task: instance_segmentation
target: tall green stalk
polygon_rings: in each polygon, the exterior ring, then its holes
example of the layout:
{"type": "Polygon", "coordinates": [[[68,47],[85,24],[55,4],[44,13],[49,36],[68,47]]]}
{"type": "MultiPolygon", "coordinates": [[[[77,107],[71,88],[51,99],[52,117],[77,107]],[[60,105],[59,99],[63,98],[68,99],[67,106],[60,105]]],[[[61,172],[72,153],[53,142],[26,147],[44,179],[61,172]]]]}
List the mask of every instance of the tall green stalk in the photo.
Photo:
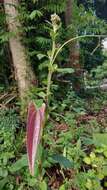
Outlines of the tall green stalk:
{"type": "MultiPolygon", "coordinates": [[[[51,92],[51,88],[52,76],[54,72],[58,71],[58,69],[55,64],[54,64],[57,57],[59,53],[60,53],[64,46],[65,46],[70,43],[71,43],[76,40],[78,40],[84,38],[88,38],[92,37],[97,38],[102,37],[106,38],[107,36],[107,35],[87,35],[77,36],[73,38],[70,39],[64,43],[58,48],[56,46],[56,37],[58,33],[58,29],[59,29],[61,24],[59,16],[55,14],[54,14],[52,15],[51,16],[51,22],[52,30],[50,35],[52,39],[52,48],[51,52],[48,56],[49,60],[48,71],[47,83],[46,98],[47,109],[49,112],[50,96],[51,92]]],[[[62,69],[62,73],[63,71],[64,70],[66,69],[62,69]]],[[[70,67],[69,70],[71,69],[70,67]]]]}
{"type": "Polygon", "coordinates": [[[47,107],[49,110],[49,99],[50,95],[51,91],[50,93],[51,83],[53,71],[53,61],[56,48],[55,45],[55,40],[54,38],[52,46],[52,50],[51,57],[48,59],[50,59],[49,63],[48,72],[47,83],[47,87],[46,98],[47,98],[46,101],[47,107]]]}

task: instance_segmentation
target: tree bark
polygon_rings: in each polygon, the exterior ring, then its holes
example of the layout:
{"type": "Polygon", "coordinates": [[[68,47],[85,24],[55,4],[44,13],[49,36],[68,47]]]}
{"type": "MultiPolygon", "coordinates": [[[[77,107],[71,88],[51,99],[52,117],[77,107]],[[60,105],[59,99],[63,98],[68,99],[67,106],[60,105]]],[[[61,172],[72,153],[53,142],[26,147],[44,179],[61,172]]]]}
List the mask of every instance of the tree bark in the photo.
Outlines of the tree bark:
{"type": "Polygon", "coordinates": [[[27,95],[29,90],[30,90],[32,84],[35,79],[35,77],[28,60],[26,54],[25,48],[21,42],[22,38],[20,30],[22,26],[21,25],[18,19],[18,12],[17,8],[19,5],[18,0],[4,0],[4,6],[6,17],[6,19],[8,30],[12,35],[9,39],[9,43],[12,59],[14,69],[15,73],[15,80],[17,81],[19,94],[20,97],[22,102],[26,102],[26,101],[28,97],[27,95]]]}
{"type": "MultiPolygon", "coordinates": [[[[72,67],[75,71],[73,75],[72,86],[74,90],[78,93],[80,92],[83,87],[82,76],[83,75],[82,72],[82,68],[80,62],[80,46],[79,41],[73,41],[71,45],[70,43],[69,50],[69,58],[68,65],[66,66],[71,67],[72,67]]],[[[74,21],[73,20],[73,0],[67,0],[65,15],[65,19],[66,27],[68,27],[71,23],[72,25],[74,21]]],[[[71,38],[75,37],[77,34],[77,32],[75,28],[74,27],[73,34],[73,35],[69,37],[71,38]]]]}

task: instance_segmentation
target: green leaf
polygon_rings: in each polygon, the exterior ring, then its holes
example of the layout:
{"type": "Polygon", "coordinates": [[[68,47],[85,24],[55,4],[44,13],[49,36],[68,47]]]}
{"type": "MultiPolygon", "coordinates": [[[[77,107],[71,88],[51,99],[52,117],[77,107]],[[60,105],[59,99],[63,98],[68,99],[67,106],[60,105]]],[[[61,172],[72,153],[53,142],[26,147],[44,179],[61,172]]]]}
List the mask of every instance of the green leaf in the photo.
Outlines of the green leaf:
{"type": "Polygon", "coordinates": [[[104,178],[104,174],[103,173],[99,173],[97,176],[99,180],[102,180],[104,178]]]}
{"type": "Polygon", "coordinates": [[[66,190],[65,187],[64,183],[63,185],[60,186],[59,190],[66,190]]]}
{"type": "Polygon", "coordinates": [[[86,137],[81,137],[82,143],[84,143],[86,145],[92,145],[93,143],[93,139],[86,137]]]}
{"type": "Polygon", "coordinates": [[[107,146],[107,133],[97,133],[93,134],[93,136],[94,144],[98,146],[105,145],[107,146]]]}
{"type": "Polygon", "coordinates": [[[36,10],[32,11],[32,12],[29,17],[30,17],[31,20],[35,19],[35,17],[41,17],[42,15],[42,14],[39,10],[36,10]]]}
{"type": "MultiPolygon", "coordinates": [[[[50,61],[45,61],[41,63],[40,62],[38,69],[40,70],[38,71],[43,71],[44,68],[48,68],[49,62],[50,61]]],[[[43,81],[44,81],[44,80],[43,79],[43,81]]],[[[47,84],[47,83],[46,82],[46,84],[47,84]]]]}
{"type": "Polygon", "coordinates": [[[40,184],[40,190],[47,190],[47,185],[45,181],[43,180],[40,184]]]}
{"type": "Polygon", "coordinates": [[[40,97],[44,99],[46,96],[47,95],[43,92],[39,92],[38,95],[40,97]]]}
{"type": "Polygon", "coordinates": [[[91,160],[90,157],[85,157],[83,161],[87,164],[90,165],[91,164],[91,160]]]}
{"type": "Polygon", "coordinates": [[[70,73],[74,73],[74,69],[70,68],[58,68],[57,71],[58,72],[63,74],[70,73]]]}
{"type": "Polygon", "coordinates": [[[0,168],[0,177],[7,177],[8,175],[8,171],[9,170],[5,169],[0,168]]]}
{"type": "Polygon", "coordinates": [[[47,56],[43,54],[38,54],[37,56],[40,61],[42,59],[47,56]]]}
{"type": "Polygon", "coordinates": [[[107,187],[107,181],[105,182],[104,183],[104,187],[107,187]]]}
{"type": "MultiPolygon", "coordinates": [[[[31,177],[33,178],[29,177],[27,183],[28,181],[28,183],[30,187],[34,187],[36,185],[37,181],[36,182],[35,177],[31,177]]],[[[21,190],[22,190],[22,189],[21,188],[21,190]]]]}
{"type": "Polygon", "coordinates": [[[107,159],[107,150],[103,152],[104,155],[107,159]]]}
{"type": "Polygon", "coordinates": [[[73,162],[72,162],[65,157],[61,155],[57,154],[56,154],[52,156],[53,160],[60,164],[60,166],[63,166],[65,168],[73,168],[74,165],[73,162]]]}
{"type": "Polygon", "coordinates": [[[86,188],[90,190],[91,188],[92,190],[92,181],[89,179],[88,178],[85,186],[88,187],[86,188]]]}
{"type": "Polygon", "coordinates": [[[40,108],[41,107],[43,103],[43,99],[36,99],[35,102],[37,108],[40,108]]]}
{"type": "Polygon", "coordinates": [[[27,155],[23,155],[22,158],[17,161],[9,168],[10,172],[12,172],[13,173],[18,171],[23,168],[23,167],[28,166],[27,155]]]}
{"type": "Polygon", "coordinates": [[[33,0],[31,1],[35,4],[38,0],[33,0]]]}
{"type": "Polygon", "coordinates": [[[94,161],[96,158],[96,156],[94,152],[92,152],[91,151],[90,156],[91,161],[94,161]]]}
{"type": "Polygon", "coordinates": [[[2,190],[7,182],[8,182],[8,178],[3,178],[5,179],[0,180],[0,190],[2,190]]]}
{"type": "Polygon", "coordinates": [[[103,166],[102,170],[102,174],[105,176],[107,176],[107,166],[105,166],[107,165],[103,166]]]}

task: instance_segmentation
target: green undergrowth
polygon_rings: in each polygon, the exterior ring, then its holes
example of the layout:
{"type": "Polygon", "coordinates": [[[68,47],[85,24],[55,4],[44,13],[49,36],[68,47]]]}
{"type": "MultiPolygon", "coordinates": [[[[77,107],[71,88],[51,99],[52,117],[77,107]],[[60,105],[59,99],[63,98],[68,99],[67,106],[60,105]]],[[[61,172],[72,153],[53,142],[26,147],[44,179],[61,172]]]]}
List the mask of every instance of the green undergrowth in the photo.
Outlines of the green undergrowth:
{"type": "Polygon", "coordinates": [[[0,190],[4,189],[5,190],[36,190],[72,190],[105,190],[107,187],[107,145],[106,141],[107,137],[106,130],[107,132],[106,113],[105,109],[106,105],[106,93],[101,94],[95,93],[93,95],[93,100],[91,96],[82,98],[78,96],[73,92],[69,91],[66,96],[66,97],[61,100],[57,100],[53,98],[50,116],[45,128],[43,137],[44,147],[40,144],[38,149],[38,153],[37,160],[35,166],[35,173],[34,177],[30,176],[28,166],[26,151],[26,145],[25,124],[22,123],[17,112],[13,109],[6,108],[0,110],[0,190]],[[100,118],[104,120],[102,124],[99,119],[100,118]],[[99,100],[102,104],[98,105],[99,100]]]}

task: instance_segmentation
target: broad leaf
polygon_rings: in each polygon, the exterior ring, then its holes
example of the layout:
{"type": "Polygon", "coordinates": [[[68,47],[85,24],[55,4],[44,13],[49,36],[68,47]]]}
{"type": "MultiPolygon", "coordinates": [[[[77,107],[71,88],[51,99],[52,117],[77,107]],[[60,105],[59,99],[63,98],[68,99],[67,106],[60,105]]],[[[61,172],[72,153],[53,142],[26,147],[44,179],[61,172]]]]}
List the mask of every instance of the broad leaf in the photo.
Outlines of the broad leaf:
{"type": "Polygon", "coordinates": [[[18,171],[23,168],[23,167],[28,166],[27,155],[23,155],[22,158],[21,158],[14,163],[12,165],[9,169],[11,173],[12,172],[13,173],[18,171]]]}
{"type": "Polygon", "coordinates": [[[52,156],[53,160],[55,161],[65,168],[73,168],[74,165],[73,162],[72,162],[65,157],[59,154],[56,154],[52,156]]]}
{"type": "Polygon", "coordinates": [[[94,135],[93,133],[93,137],[94,143],[98,146],[103,145],[107,145],[107,133],[95,133],[94,135]]]}
{"type": "Polygon", "coordinates": [[[44,181],[40,182],[40,190],[47,190],[47,185],[45,181],[43,180],[44,181]]]}
{"type": "Polygon", "coordinates": [[[64,183],[63,185],[60,186],[59,190],[66,190],[65,187],[64,183]]]}
{"type": "Polygon", "coordinates": [[[5,184],[8,182],[8,178],[3,178],[5,179],[0,180],[0,190],[4,189],[5,184]]]}

